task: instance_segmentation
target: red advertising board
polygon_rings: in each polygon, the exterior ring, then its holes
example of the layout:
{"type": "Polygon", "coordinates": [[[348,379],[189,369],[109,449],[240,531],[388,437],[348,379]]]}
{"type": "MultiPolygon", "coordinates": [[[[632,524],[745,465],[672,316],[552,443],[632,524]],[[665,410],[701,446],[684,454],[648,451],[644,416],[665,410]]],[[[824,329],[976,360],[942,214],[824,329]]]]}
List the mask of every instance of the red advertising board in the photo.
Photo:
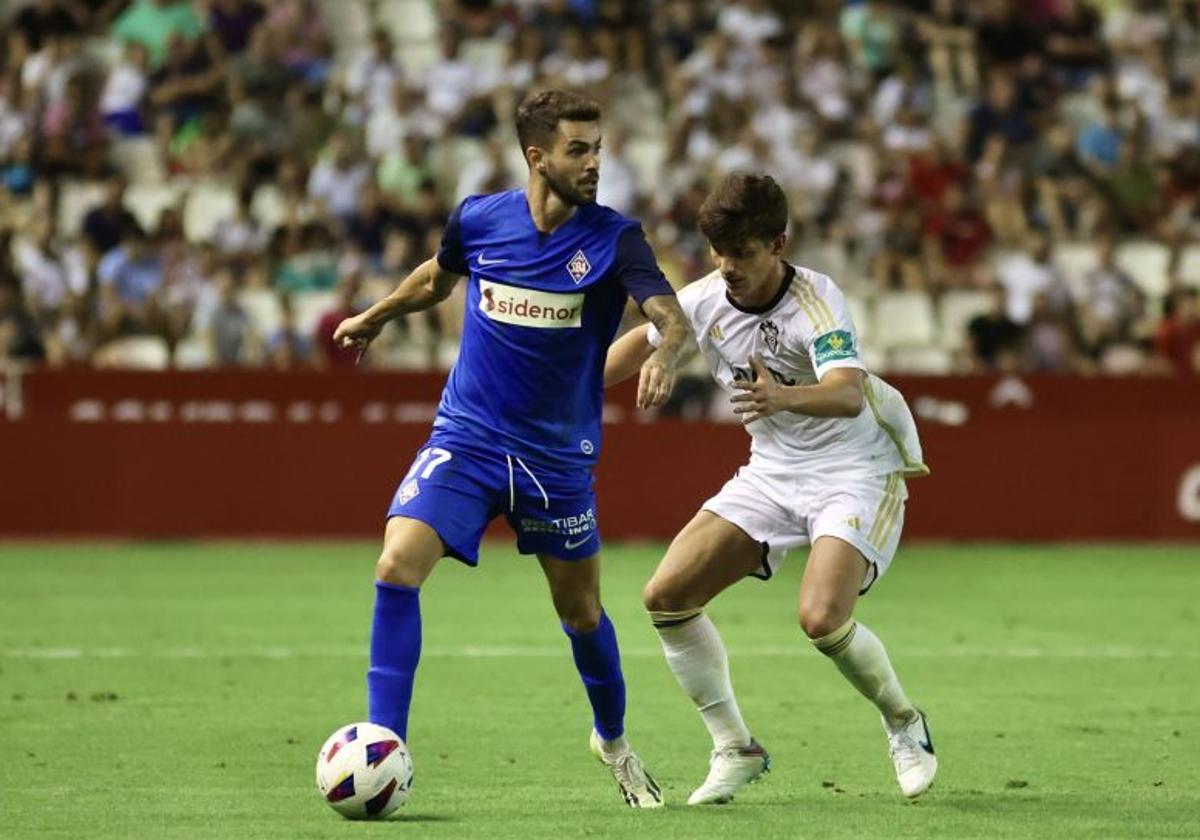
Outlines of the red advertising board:
{"type": "MultiPolygon", "coordinates": [[[[0,390],[0,537],[290,537],[377,536],[395,485],[426,436],[444,378],[439,375],[228,372],[156,373],[68,371],[9,377],[0,390]]],[[[931,477],[911,481],[905,533],[908,538],[1014,540],[1200,539],[1200,380],[1189,378],[1088,379],[1060,378],[896,378],[917,415],[931,477]]],[[[611,391],[597,480],[601,525],[606,538],[669,538],[745,459],[749,439],[736,423],[649,421],[633,409],[631,387],[611,391]]]]}

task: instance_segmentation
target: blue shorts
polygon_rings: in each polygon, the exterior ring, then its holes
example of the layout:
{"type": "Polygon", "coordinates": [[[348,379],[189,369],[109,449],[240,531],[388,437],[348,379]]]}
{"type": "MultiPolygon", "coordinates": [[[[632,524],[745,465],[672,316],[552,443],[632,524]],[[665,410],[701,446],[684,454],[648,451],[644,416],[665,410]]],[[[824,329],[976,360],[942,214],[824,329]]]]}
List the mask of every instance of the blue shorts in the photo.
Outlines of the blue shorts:
{"type": "Polygon", "coordinates": [[[477,565],[479,545],[487,525],[497,516],[503,513],[516,535],[518,551],[523,554],[542,554],[565,560],[585,559],[599,553],[600,546],[592,473],[586,468],[552,470],[503,453],[486,453],[434,436],[418,453],[392,500],[387,517],[402,516],[419,520],[431,526],[441,538],[447,554],[472,566],[477,565]]]}

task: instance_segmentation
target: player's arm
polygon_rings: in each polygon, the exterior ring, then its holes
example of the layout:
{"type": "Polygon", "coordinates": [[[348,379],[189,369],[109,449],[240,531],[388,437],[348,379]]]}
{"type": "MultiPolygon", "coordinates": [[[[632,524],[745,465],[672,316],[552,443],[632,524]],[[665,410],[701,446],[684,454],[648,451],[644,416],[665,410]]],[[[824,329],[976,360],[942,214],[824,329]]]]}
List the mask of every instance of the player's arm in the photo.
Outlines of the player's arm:
{"type": "Polygon", "coordinates": [[[463,202],[451,214],[443,230],[441,245],[436,256],[424,262],[402,281],[392,293],[362,313],[343,321],[334,333],[335,342],[344,347],[356,347],[361,354],[389,320],[410,313],[428,309],[447,298],[460,278],[470,272],[465,250],[462,215],[467,202],[463,202]]]}
{"type": "Polygon", "coordinates": [[[357,347],[361,352],[377,336],[387,322],[402,315],[431,308],[448,297],[461,276],[442,267],[437,258],[431,258],[420,265],[401,282],[393,292],[360,314],[343,320],[336,330],[334,336],[335,341],[344,347],[357,347]]]}
{"type": "Polygon", "coordinates": [[[740,415],[744,424],[784,411],[816,417],[855,417],[862,411],[865,372],[857,368],[846,367],[829,370],[817,384],[787,386],[777,382],[766,367],[759,355],[755,354],[750,361],[755,377],[753,381],[738,380],[732,383],[736,392],[732,398],[735,413],[740,415]]]}
{"type": "Polygon", "coordinates": [[[637,402],[639,408],[649,408],[665,403],[672,391],[677,368],[691,332],[687,319],[674,294],[650,296],[641,302],[642,311],[649,319],[655,330],[658,341],[641,366],[637,402]]]}
{"type": "Polygon", "coordinates": [[[648,335],[651,328],[649,324],[642,324],[630,330],[610,346],[607,354],[604,371],[604,387],[610,387],[623,381],[638,372],[656,349],[649,339],[648,335]]]}

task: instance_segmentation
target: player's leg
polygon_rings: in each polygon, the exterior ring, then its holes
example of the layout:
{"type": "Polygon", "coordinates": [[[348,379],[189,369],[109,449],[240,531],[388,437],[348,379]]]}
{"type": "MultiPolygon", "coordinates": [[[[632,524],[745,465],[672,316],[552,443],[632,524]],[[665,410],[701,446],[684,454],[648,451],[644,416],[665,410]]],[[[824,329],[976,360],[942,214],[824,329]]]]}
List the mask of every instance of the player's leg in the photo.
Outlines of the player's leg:
{"type": "Polygon", "coordinates": [[[677,535],[643,591],[643,601],[661,641],[667,662],[680,687],[692,700],[712,738],[714,747],[707,779],[689,796],[688,804],[716,804],[730,801],[735,793],[767,772],[771,762],[765,750],[755,741],[743,719],[732,686],[727,653],[718,630],[703,608],[720,592],[762,567],[764,547],[740,528],[710,511],[702,510],[677,535]]]}
{"type": "Polygon", "coordinates": [[[854,546],[836,537],[823,535],[815,541],[809,556],[801,584],[799,600],[799,621],[805,632],[816,648],[831,659],[850,683],[878,708],[889,725],[898,726],[912,721],[919,715],[902,688],[881,641],[867,627],[851,618],[863,582],[871,572],[871,566],[854,546]]]}
{"type": "Polygon", "coordinates": [[[402,739],[407,739],[407,726],[415,674],[421,651],[421,626],[419,589],[444,553],[442,541],[434,529],[423,521],[394,515],[387,522],[383,549],[376,565],[376,594],[370,644],[370,667],[367,674],[369,720],[394,730],[402,739]]]}
{"type": "Polygon", "coordinates": [[[915,797],[930,787],[938,766],[924,716],[908,699],[882,642],[869,628],[852,618],[857,599],[886,571],[898,545],[906,494],[901,476],[894,475],[878,482],[845,489],[815,504],[812,519],[813,546],[802,581],[799,602],[799,621],[815,647],[831,659],[850,683],[880,710],[900,788],[908,797],[915,797]]]}
{"type": "Polygon", "coordinates": [[[580,559],[566,559],[539,553],[538,558],[546,576],[554,606],[570,642],[575,663],[593,711],[593,731],[590,739],[592,751],[610,768],[627,804],[633,807],[658,807],[662,805],[661,791],[625,738],[624,722],[626,693],[615,629],[601,606],[599,580],[600,561],[598,555],[580,559]]]}
{"type": "Polygon", "coordinates": [[[702,610],[721,591],[761,568],[763,546],[730,522],[703,509],[678,533],[643,591],[643,601],[662,644],[667,663],[681,688],[694,702],[717,749],[749,747],[751,738],[733,693],[726,650],[714,623],[702,610]]]}
{"type": "Polygon", "coordinates": [[[470,565],[476,564],[479,544],[494,504],[492,487],[507,482],[498,464],[432,443],[420,451],[398,489],[388,511],[383,549],[376,565],[376,598],[371,637],[371,660],[367,678],[370,721],[389,727],[406,740],[414,678],[421,651],[420,589],[440,557],[452,556],[470,565]]]}

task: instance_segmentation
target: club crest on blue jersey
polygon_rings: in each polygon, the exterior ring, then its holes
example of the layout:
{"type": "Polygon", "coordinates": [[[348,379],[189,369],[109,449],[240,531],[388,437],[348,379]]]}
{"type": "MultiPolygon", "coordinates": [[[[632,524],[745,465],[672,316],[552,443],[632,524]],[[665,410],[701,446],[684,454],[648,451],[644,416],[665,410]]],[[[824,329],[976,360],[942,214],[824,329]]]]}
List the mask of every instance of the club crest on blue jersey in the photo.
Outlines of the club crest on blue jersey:
{"type": "Polygon", "coordinates": [[[401,505],[406,504],[419,494],[419,487],[416,480],[411,480],[400,489],[397,498],[401,505]]]}
{"type": "Polygon", "coordinates": [[[574,255],[567,265],[567,269],[576,284],[579,284],[587,275],[591,270],[591,265],[581,248],[574,255]]]}

